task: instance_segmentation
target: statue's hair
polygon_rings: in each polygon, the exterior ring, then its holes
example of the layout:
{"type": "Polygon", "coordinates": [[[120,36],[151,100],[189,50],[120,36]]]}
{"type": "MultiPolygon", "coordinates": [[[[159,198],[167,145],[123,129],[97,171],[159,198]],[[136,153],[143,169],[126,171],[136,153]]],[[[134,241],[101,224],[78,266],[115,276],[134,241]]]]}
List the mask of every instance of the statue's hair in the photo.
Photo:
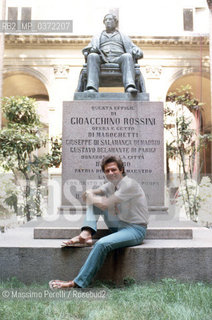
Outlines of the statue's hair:
{"type": "Polygon", "coordinates": [[[104,24],[105,22],[105,20],[106,16],[111,15],[113,18],[116,24],[117,27],[118,23],[118,18],[116,17],[117,16],[111,13],[109,13],[105,15],[103,21],[104,24]]]}

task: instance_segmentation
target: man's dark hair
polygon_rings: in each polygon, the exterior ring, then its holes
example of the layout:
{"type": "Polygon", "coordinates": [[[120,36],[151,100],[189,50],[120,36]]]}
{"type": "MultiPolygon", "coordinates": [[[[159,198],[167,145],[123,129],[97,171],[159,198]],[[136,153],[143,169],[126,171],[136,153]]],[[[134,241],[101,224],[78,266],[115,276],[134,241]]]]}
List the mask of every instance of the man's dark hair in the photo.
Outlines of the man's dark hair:
{"type": "Polygon", "coordinates": [[[113,18],[116,24],[117,27],[118,23],[118,18],[116,17],[117,16],[111,13],[109,13],[105,15],[103,21],[104,24],[105,22],[105,18],[109,15],[111,15],[113,18]]]}
{"type": "Polygon", "coordinates": [[[110,164],[108,163],[114,162],[116,163],[120,171],[122,171],[123,169],[122,175],[124,176],[126,175],[124,166],[123,162],[120,157],[115,156],[111,155],[107,156],[102,159],[101,166],[102,171],[104,172],[105,165],[110,164]]]}

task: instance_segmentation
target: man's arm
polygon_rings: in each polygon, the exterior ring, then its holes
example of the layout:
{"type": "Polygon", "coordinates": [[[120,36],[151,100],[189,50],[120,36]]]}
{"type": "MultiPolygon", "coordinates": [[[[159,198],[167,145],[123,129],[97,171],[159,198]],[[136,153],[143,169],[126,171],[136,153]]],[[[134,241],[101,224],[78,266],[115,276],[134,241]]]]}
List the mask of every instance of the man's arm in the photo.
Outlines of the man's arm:
{"type": "MultiPolygon", "coordinates": [[[[101,210],[105,210],[121,202],[121,200],[117,197],[114,195],[113,195],[108,198],[104,196],[99,196],[100,194],[100,192],[98,196],[96,192],[95,194],[90,190],[85,193],[86,198],[86,202],[90,205],[92,204],[101,209],[101,210]]],[[[101,191],[100,189],[99,191],[101,191]]]]}
{"type": "Polygon", "coordinates": [[[103,196],[104,194],[104,193],[101,189],[97,188],[98,189],[89,189],[85,191],[82,195],[83,201],[87,201],[87,198],[89,194],[92,194],[94,197],[94,195],[97,196],[103,196]]]}

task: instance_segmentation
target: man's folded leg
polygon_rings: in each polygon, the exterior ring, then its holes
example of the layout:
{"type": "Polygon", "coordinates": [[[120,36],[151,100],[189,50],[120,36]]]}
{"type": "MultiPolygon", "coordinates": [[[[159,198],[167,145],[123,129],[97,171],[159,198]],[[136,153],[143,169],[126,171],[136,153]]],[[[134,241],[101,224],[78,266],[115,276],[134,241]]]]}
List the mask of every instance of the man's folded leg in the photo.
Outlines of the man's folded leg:
{"type": "Polygon", "coordinates": [[[102,212],[102,210],[92,205],[88,205],[90,206],[87,206],[85,218],[83,224],[81,228],[82,231],[88,228],[91,229],[92,235],[96,233],[97,229],[97,224],[99,217],[102,212]]]}

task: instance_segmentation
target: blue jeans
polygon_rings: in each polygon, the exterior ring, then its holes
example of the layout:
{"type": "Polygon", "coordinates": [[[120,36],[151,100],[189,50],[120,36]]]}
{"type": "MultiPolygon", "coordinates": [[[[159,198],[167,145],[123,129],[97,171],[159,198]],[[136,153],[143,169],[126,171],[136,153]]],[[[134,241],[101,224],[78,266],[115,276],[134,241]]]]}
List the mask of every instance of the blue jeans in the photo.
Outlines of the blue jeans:
{"type": "Polygon", "coordinates": [[[107,226],[112,233],[110,235],[103,237],[96,242],[87,259],[74,281],[78,286],[83,288],[87,287],[102,265],[108,253],[109,252],[115,249],[131,246],[133,246],[141,244],[145,236],[146,232],[146,228],[140,225],[126,223],[118,219],[118,217],[109,215],[108,211],[104,211],[94,206],[88,206],[86,213],[86,217],[82,229],[85,227],[90,227],[94,233],[97,231],[97,222],[100,214],[104,216],[104,220],[107,226]]]}

